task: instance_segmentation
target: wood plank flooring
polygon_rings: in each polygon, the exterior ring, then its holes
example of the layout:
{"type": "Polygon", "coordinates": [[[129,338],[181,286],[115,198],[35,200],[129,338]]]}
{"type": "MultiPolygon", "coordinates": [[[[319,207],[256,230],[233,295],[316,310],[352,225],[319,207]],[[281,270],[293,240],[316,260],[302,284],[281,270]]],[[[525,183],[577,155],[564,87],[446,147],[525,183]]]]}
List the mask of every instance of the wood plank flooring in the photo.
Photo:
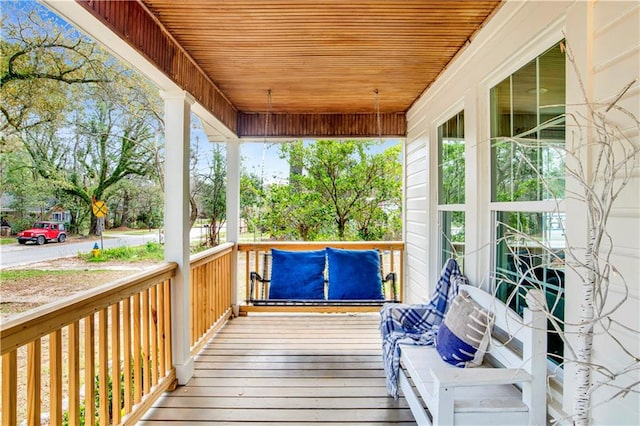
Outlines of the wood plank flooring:
{"type": "Polygon", "coordinates": [[[415,422],[404,398],[395,401],[386,393],[377,314],[253,314],[231,320],[201,352],[196,359],[194,376],[189,383],[162,397],[139,423],[144,425],[177,424],[271,425],[291,424],[306,425],[414,425],[415,422]]]}

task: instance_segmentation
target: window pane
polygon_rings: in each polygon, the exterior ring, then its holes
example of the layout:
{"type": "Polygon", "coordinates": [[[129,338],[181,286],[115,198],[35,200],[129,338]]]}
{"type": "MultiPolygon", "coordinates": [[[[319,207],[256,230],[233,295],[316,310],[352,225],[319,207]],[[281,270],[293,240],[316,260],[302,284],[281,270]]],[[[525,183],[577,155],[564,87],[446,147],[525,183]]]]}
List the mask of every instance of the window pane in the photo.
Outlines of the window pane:
{"type": "Polygon", "coordinates": [[[516,141],[512,139],[500,139],[493,144],[492,151],[492,201],[502,202],[517,201],[537,201],[564,198],[564,189],[565,185],[564,174],[564,150],[558,144],[530,139],[521,139],[516,141]]]}
{"type": "Polygon", "coordinates": [[[464,115],[462,111],[438,127],[439,189],[438,204],[464,204],[465,200],[465,162],[464,153],[465,149],[464,138],[464,115]]]}
{"type": "Polygon", "coordinates": [[[534,60],[522,68],[512,75],[512,103],[513,129],[512,136],[528,133],[538,125],[537,80],[537,60],[534,60]]]}
{"type": "Polygon", "coordinates": [[[491,137],[495,138],[503,136],[512,136],[511,115],[511,77],[508,77],[490,90],[491,112],[491,137]]]}
{"type": "MultiPolygon", "coordinates": [[[[496,215],[497,224],[496,275],[497,296],[521,315],[526,304],[524,297],[524,289],[539,288],[545,295],[549,310],[557,320],[556,326],[563,330],[564,310],[564,252],[565,248],[564,227],[564,214],[553,213],[499,212],[496,215]]],[[[548,321],[548,351],[552,360],[558,361],[563,353],[563,343],[551,321],[548,321]]]]}
{"type": "Polygon", "coordinates": [[[561,48],[561,44],[558,44],[539,57],[539,105],[540,123],[549,123],[540,133],[540,138],[544,140],[561,142],[565,142],[565,129],[564,120],[557,120],[558,117],[562,117],[565,112],[565,55],[561,48]]]}
{"type": "Polygon", "coordinates": [[[504,202],[513,201],[535,201],[564,198],[564,166],[565,124],[564,113],[565,91],[565,73],[564,69],[565,57],[560,43],[543,54],[491,89],[492,179],[492,201],[504,202]]]}
{"type": "Polygon", "coordinates": [[[441,234],[442,238],[441,245],[442,249],[441,254],[441,265],[449,258],[453,258],[457,261],[462,271],[464,270],[465,236],[465,213],[461,211],[440,211],[441,234]]]}

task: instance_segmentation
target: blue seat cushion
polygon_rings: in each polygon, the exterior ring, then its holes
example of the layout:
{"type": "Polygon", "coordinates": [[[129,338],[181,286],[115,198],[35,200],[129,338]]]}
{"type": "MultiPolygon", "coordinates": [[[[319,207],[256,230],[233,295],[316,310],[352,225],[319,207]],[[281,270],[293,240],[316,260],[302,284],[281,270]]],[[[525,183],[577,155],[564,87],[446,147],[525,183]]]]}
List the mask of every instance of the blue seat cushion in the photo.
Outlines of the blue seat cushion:
{"type": "Polygon", "coordinates": [[[327,247],[328,275],[328,299],[333,300],[383,300],[382,283],[380,269],[380,258],[378,250],[349,250],[327,247]]]}
{"type": "Polygon", "coordinates": [[[302,300],[316,300],[325,298],[324,288],[325,250],[309,251],[289,251],[272,249],[271,279],[269,289],[269,299],[302,300]]]}

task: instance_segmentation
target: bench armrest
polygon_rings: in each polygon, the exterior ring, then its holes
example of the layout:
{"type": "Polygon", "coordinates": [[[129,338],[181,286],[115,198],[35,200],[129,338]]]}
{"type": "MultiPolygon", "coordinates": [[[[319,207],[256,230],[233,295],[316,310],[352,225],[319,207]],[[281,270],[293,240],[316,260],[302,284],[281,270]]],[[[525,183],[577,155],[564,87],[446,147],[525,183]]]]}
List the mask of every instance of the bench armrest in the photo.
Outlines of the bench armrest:
{"type": "Polygon", "coordinates": [[[478,386],[490,385],[511,384],[529,382],[532,380],[531,375],[524,370],[520,369],[490,368],[449,368],[440,370],[436,369],[429,370],[434,379],[436,387],[455,387],[478,386]]]}

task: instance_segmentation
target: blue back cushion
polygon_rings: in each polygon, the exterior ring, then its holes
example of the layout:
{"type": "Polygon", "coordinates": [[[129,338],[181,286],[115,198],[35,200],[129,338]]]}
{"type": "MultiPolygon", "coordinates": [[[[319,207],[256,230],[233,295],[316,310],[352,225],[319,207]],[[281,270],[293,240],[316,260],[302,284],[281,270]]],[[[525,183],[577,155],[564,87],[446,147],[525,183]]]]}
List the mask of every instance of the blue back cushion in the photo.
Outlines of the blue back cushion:
{"type": "Polygon", "coordinates": [[[324,299],[325,250],[309,251],[288,251],[272,249],[272,267],[269,295],[269,299],[306,300],[324,299]]]}
{"type": "Polygon", "coordinates": [[[339,300],[383,300],[382,285],[380,270],[380,259],[378,250],[346,250],[327,247],[328,273],[328,299],[339,300]]]}

